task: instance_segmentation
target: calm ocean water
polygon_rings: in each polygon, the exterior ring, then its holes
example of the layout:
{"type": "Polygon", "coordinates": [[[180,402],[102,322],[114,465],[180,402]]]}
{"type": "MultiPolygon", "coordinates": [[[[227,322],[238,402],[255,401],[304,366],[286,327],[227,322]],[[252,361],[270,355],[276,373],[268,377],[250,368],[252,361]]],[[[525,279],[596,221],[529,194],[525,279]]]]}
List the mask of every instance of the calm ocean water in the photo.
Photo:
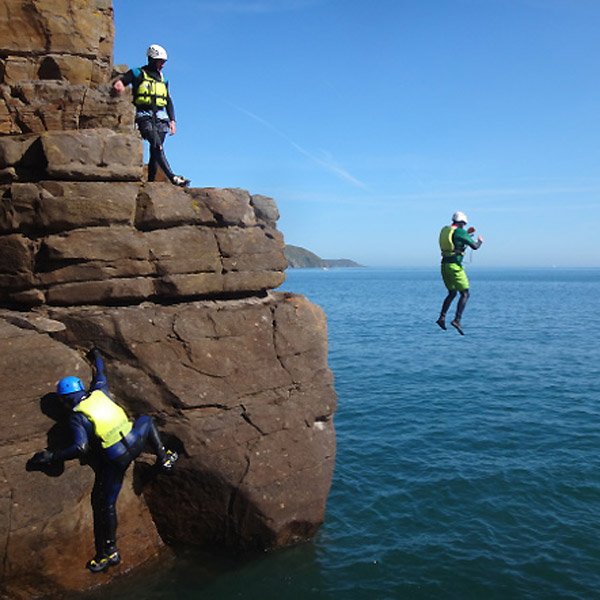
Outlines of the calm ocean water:
{"type": "Polygon", "coordinates": [[[290,270],[283,289],[300,293],[324,308],[328,317],[331,368],[335,375],[340,407],[335,419],[338,443],[336,471],[328,504],[327,521],[313,543],[241,561],[184,555],[165,568],[125,580],[105,597],[161,600],[216,599],[379,599],[600,599],[600,269],[492,270],[468,268],[472,293],[463,318],[466,337],[434,325],[445,293],[437,269],[368,269],[290,270]]]}

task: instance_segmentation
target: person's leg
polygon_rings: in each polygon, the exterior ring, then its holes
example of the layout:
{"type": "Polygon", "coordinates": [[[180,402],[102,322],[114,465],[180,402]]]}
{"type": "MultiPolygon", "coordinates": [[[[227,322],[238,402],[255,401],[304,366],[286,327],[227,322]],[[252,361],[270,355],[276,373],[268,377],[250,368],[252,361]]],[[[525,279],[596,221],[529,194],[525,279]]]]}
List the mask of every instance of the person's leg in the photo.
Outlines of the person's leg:
{"type": "Polygon", "coordinates": [[[457,294],[457,290],[448,290],[448,293],[445,299],[444,299],[440,314],[440,318],[445,318],[448,311],[453,301],[457,294]]]}
{"type": "Polygon", "coordinates": [[[443,302],[439,317],[436,322],[442,329],[446,330],[446,325],[445,323],[446,315],[453,301],[457,294],[457,292],[454,286],[454,275],[451,264],[442,262],[441,267],[441,273],[444,284],[449,292],[443,302]]]}
{"type": "Polygon", "coordinates": [[[172,170],[166,157],[164,150],[164,143],[169,127],[167,122],[161,121],[157,121],[155,128],[155,138],[158,142],[157,146],[155,150],[156,154],[156,161],[158,165],[163,171],[171,182],[173,182],[175,175],[172,170]]]}
{"type": "Polygon", "coordinates": [[[462,328],[461,323],[462,314],[464,310],[466,303],[469,297],[469,289],[465,289],[460,291],[460,297],[457,306],[455,317],[451,324],[461,335],[464,335],[464,332],[462,328]]]}
{"type": "Polygon", "coordinates": [[[460,322],[466,304],[469,298],[470,294],[468,289],[460,291],[460,297],[457,306],[455,317],[455,321],[460,322]]]}
{"type": "Polygon", "coordinates": [[[172,182],[175,176],[171,169],[164,153],[163,146],[164,140],[168,131],[168,123],[158,121],[155,123],[149,118],[138,120],[138,128],[143,138],[149,142],[149,146],[150,156],[148,166],[148,181],[153,182],[156,176],[157,168],[160,167],[164,172],[170,181],[172,182]]]}
{"type": "Polygon", "coordinates": [[[116,533],[118,523],[116,509],[117,498],[122,487],[123,479],[126,469],[130,461],[125,455],[119,462],[114,461],[106,462],[102,470],[97,476],[97,485],[94,490],[95,496],[94,501],[95,507],[95,520],[99,522],[94,524],[97,532],[96,543],[96,556],[88,562],[87,567],[93,572],[100,572],[106,570],[109,566],[118,564],[121,560],[116,545],[116,533]]]}
{"type": "Polygon", "coordinates": [[[145,415],[138,418],[135,423],[132,430],[136,438],[134,455],[137,457],[147,443],[157,457],[159,462],[163,469],[170,470],[178,457],[176,452],[166,449],[152,418],[145,415]]]}

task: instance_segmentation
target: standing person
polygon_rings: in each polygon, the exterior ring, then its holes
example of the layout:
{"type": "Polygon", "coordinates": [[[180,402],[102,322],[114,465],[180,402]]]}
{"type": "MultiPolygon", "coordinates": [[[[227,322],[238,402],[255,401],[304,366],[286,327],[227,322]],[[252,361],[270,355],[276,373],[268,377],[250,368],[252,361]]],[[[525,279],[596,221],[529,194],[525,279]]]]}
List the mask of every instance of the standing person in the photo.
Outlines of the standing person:
{"type": "Polygon", "coordinates": [[[475,229],[471,228],[466,232],[464,228],[468,222],[467,216],[458,210],[452,217],[452,224],[442,228],[439,237],[439,244],[442,255],[441,270],[442,277],[448,293],[443,303],[440,315],[436,322],[442,329],[447,330],[445,322],[446,315],[458,291],[460,295],[457,307],[455,317],[451,324],[460,334],[464,335],[461,325],[462,314],[469,296],[469,282],[465,271],[462,265],[464,254],[467,246],[477,250],[484,241],[480,235],[475,242],[471,236],[475,229]]]}
{"type": "Polygon", "coordinates": [[[92,495],[96,549],[96,555],[85,566],[95,573],[105,571],[110,566],[119,564],[121,558],[116,546],[117,515],[116,504],[126,470],[133,460],[138,457],[148,442],[158,459],[157,464],[165,472],[170,472],[178,456],[176,452],[165,449],[151,416],[141,416],[132,425],[122,408],[115,403],[110,394],[104,372],[104,363],[97,349],[92,349],[88,355],[94,362],[96,374],[89,392],[86,392],[81,380],[72,376],[62,378],[57,385],[57,394],[63,405],[70,413],[69,424],[73,440],[70,446],[62,450],[46,450],[36,453],[29,463],[39,468],[62,461],[86,457],[94,467],[96,477],[92,495]]]}
{"type": "Polygon", "coordinates": [[[176,131],[175,111],[169,91],[168,82],[163,75],[162,71],[167,60],[167,51],[162,47],[153,43],[147,50],[148,64],[142,67],[130,70],[114,82],[113,87],[117,94],[121,94],[127,85],[132,85],[133,91],[133,102],[136,107],[136,113],[135,122],[143,138],[150,143],[150,157],[148,167],[148,181],[154,182],[158,166],[162,169],[170,181],[175,185],[183,187],[188,186],[191,181],[173,173],[165,155],[163,145],[167,132],[173,136],[176,131]]]}

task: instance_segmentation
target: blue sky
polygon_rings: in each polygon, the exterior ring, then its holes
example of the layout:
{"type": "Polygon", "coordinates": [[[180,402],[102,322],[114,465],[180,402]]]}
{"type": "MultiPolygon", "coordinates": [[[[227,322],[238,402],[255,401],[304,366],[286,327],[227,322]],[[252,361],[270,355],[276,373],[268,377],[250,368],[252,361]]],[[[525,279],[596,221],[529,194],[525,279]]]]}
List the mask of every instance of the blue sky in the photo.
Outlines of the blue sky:
{"type": "Polygon", "coordinates": [[[191,0],[114,0],[116,30],[114,64],[143,65],[148,44],[159,43],[167,49],[170,58],[165,68],[177,114],[177,134],[167,140],[165,148],[174,171],[191,179],[193,187],[239,187],[275,198],[282,216],[278,225],[287,243],[303,246],[325,258],[351,258],[369,266],[436,266],[439,261],[437,234],[456,209],[465,212],[486,242],[473,256],[472,266],[549,266],[600,267],[600,104],[599,47],[600,3],[596,0],[191,0]]]}

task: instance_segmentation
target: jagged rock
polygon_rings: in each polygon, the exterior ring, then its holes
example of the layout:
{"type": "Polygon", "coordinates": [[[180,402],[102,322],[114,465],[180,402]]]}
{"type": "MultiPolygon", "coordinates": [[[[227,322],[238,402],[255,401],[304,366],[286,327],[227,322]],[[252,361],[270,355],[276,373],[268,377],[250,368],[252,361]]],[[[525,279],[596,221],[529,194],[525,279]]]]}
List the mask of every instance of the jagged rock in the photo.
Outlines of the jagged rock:
{"type": "Polygon", "coordinates": [[[153,183],[142,188],[138,198],[136,218],[136,226],[140,229],[156,229],[161,227],[165,228],[183,224],[216,225],[217,221],[215,216],[203,199],[197,199],[197,193],[196,189],[186,190],[175,188],[169,183],[153,183]]]}
{"type": "Polygon", "coordinates": [[[40,184],[26,183],[15,183],[5,189],[5,195],[0,200],[0,234],[18,232],[34,232],[38,235],[45,233],[55,233],[77,228],[126,224],[133,225],[135,216],[138,185],[133,183],[58,182],[45,181],[40,184]]]}
{"type": "MultiPolygon", "coordinates": [[[[160,298],[178,299],[211,295],[252,294],[275,288],[283,282],[286,263],[283,252],[284,244],[281,234],[256,215],[248,193],[242,190],[196,189],[184,190],[167,184],[44,181],[37,183],[14,183],[0,187],[0,284],[0,305],[39,305],[45,302],[56,305],[131,302],[160,298]]],[[[56,134],[47,134],[50,142],[44,144],[44,154],[63,156],[58,150],[46,150],[56,134]]]]}
{"type": "Polygon", "coordinates": [[[57,131],[96,128],[107,128],[121,132],[129,132],[133,131],[134,111],[130,95],[115,96],[108,85],[91,88],[86,85],[73,85],[65,82],[45,81],[26,81],[10,86],[0,84],[0,134],[41,133],[45,131],[57,131]]]}
{"type": "Polygon", "coordinates": [[[132,130],[133,112],[128,95],[121,97],[111,96],[108,84],[111,76],[112,47],[114,36],[113,10],[111,0],[93,0],[83,3],[76,0],[3,0],[0,4],[0,111],[0,134],[39,133],[50,130],[108,127],[115,130],[132,130]]]}
{"type": "Polygon", "coordinates": [[[221,190],[214,188],[202,188],[192,192],[197,201],[206,204],[216,217],[218,222],[223,225],[236,225],[251,226],[256,224],[256,216],[250,201],[251,199],[250,194],[244,190],[235,189],[221,190]]]}
{"type": "Polygon", "coordinates": [[[109,78],[128,69],[124,65],[111,69],[113,30],[111,0],[0,0],[0,357],[0,404],[3,409],[0,433],[0,598],[27,600],[41,596],[56,597],[108,583],[113,577],[150,559],[163,549],[163,542],[207,547],[276,548],[311,538],[323,520],[335,457],[334,413],[337,401],[327,361],[326,321],[323,311],[300,296],[273,292],[285,279],[284,241],[275,224],[279,216],[275,200],[240,189],[180,189],[168,183],[142,183],[142,141],[134,129],[130,92],[117,97],[110,91],[109,78]],[[63,419],[58,418],[52,392],[61,376],[77,375],[87,382],[92,374],[84,353],[93,345],[105,356],[110,388],[131,417],[153,414],[169,445],[181,453],[174,475],[168,479],[152,470],[153,456],[142,455],[128,474],[118,501],[119,522],[118,543],[124,563],[98,578],[83,568],[94,551],[90,492],[94,481],[91,469],[74,461],[48,474],[26,470],[27,459],[43,447],[60,448],[71,442],[63,419]]]}
{"type": "Polygon", "coordinates": [[[251,203],[255,210],[255,212],[258,218],[266,222],[270,227],[275,227],[280,215],[276,203],[272,198],[261,195],[251,195],[251,203]]]}
{"type": "Polygon", "coordinates": [[[84,131],[70,132],[48,132],[41,135],[42,148],[47,162],[46,171],[50,178],[69,180],[118,181],[141,181],[143,170],[143,145],[139,136],[116,133],[108,129],[89,129],[84,131]]]}
{"type": "MultiPolygon", "coordinates": [[[[12,324],[0,316],[0,395],[4,416],[0,423],[0,543],[3,549],[3,559],[0,563],[0,579],[5,585],[6,597],[18,597],[23,589],[30,590],[24,597],[36,597],[65,589],[84,590],[98,583],[84,567],[85,561],[94,554],[92,513],[90,503],[93,474],[89,467],[81,467],[75,462],[49,476],[39,472],[25,472],[27,459],[36,451],[52,443],[66,443],[65,430],[41,409],[52,415],[52,400],[48,395],[63,372],[69,372],[86,379],[90,376],[90,367],[77,353],[48,335],[12,324]]],[[[121,522],[120,542],[129,564],[118,569],[123,572],[155,556],[162,546],[143,498],[135,494],[131,472],[119,499],[119,511],[128,517],[121,522]]]]}
{"type": "Polygon", "coordinates": [[[96,583],[82,566],[93,552],[93,527],[89,495],[93,479],[91,470],[74,462],[51,478],[39,472],[24,472],[26,459],[48,444],[58,447],[68,444],[68,435],[50,417],[51,393],[58,378],[72,373],[87,381],[91,376],[90,366],[74,348],[100,347],[105,358],[111,390],[132,417],[153,413],[167,442],[182,454],[173,477],[152,476],[146,458],[130,471],[119,500],[120,524],[118,542],[125,561],[121,569],[133,568],[156,554],[161,545],[147,509],[166,542],[212,548],[215,544],[240,548],[278,547],[311,537],[322,521],[336,453],[332,419],[336,401],[331,374],[328,368],[324,312],[298,295],[275,293],[264,299],[232,301],[208,301],[169,306],[99,307],[51,309],[25,319],[19,314],[12,317],[12,325],[0,314],[0,395],[6,415],[0,426],[0,541],[7,550],[0,564],[1,579],[14,586],[30,585],[35,572],[38,590],[81,590],[96,583]],[[42,320],[44,333],[31,324],[42,320]]]}
{"type": "Polygon", "coordinates": [[[168,481],[160,481],[144,490],[161,533],[170,541],[209,546],[216,542],[237,547],[279,547],[311,536],[322,521],[335,455],[332,416],[336,408],[332,377],[326,365],[327,354],[324,312],[300,296],[274,293],[264,300],[197,302],[167,307],[53,309],[49,315],[67,326],[56,335],[70,345],[96,343],[110,355],[108,373],[112,389],[132,410],[147,411],[149,403],[172,415],[162,429],[179,441],[185,457],[178,464],[177,473],[168,481]]]}
{"type": "Polygon", "coordinates": [[[93,0],[83,3],[76,0],[30,0],[26,2],[18,0],[4,0],[0,5],[0,56],[4,57],[4,77],[16,81],[28,79],[66,79],[74,83],[97,84],[107,82],[110,72],[114,34],[112,0],[93,0]],[[80,65],[85,62],[85,69],[80,65]]]}
{"type": "Polygon", "coordinates": [[[143,173],[143,147],[141,138],[135,133],[125,134],[106,129],[90,129],[77,131],[54,131],[30,135],[10,137],[0,137],[0,168],[6,169],[13,168],[16,178],[24,182],[49,178],[53,179],[83,181],[141,181],[143,173]]]}

